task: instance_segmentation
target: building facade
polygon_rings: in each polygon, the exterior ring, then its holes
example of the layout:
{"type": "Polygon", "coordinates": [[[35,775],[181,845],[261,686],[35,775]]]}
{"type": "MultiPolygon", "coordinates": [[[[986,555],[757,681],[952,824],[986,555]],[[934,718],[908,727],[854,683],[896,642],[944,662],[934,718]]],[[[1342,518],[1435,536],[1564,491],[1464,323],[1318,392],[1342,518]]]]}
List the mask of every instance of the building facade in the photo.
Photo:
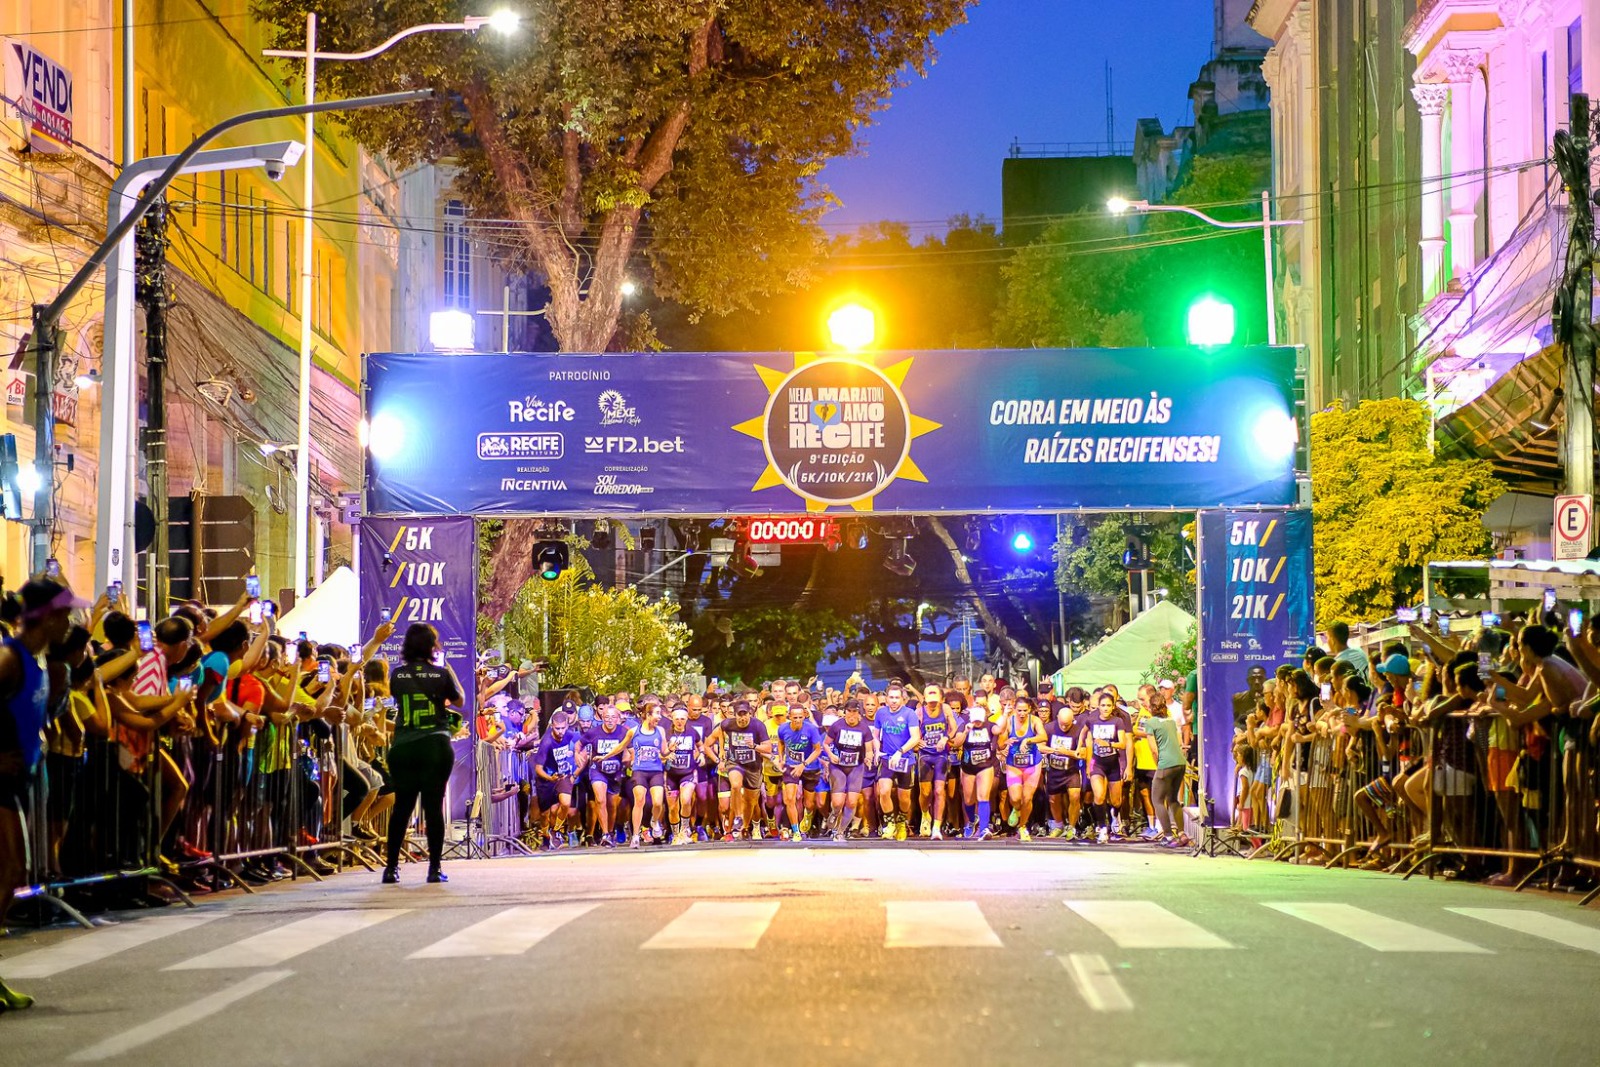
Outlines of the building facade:
{"type": "MultiPolygon", "coordinates": [[[[429,314],[450,306],[479,317],[479,346],[500,347],[501,319],[475,313],[502,306],[503,279],[484,253],[480,230],[450,196],[448,171],[429,165],[401,174],[325,120],[317,123],[311,302],[305,307],[300,294],[302,207],[296,169],[277,182],[258,169],[184,176],[169,191],[169,496],[244,497],[255,519],[254,555],[265,589],[281,590],[293,584],[294,480],[300,321],[309,314],[313,330],[311,571],[314,585],[327,568],[350,560],[351,514],[343,505],[361,483],[358,393],[362,352],[427,348],[429,314]]],[[[234,114],[299,100],[300,78],[287,66],[261,56],[271,37],[246,0],[137,0],[133,98],[123,99],[118,7],[109,0],[23,0],[0,8],[7,58],[37,50],[70,77],[71,137],[41,150],[28,100],[9,99],[0,113],[0,340],[8,355],[24,342],[31,304],[49,300],[104,235],[107,193],[124,160],[123,129],[132,130],[131,159],[177,153],[200,132],[234,114]]],[[[99,399],[89,380],[101,359],[102,286],[97,280],[66,315],[62,381],[86,383],[70,400],[58,399],[58,436],[75,455],[72,471],[58,464],[58,521],[53,547],[67,577],[81,590],[92,585],[99,399]]],[[[211,147],[303,138],[303,123],[290,119],[243,126],[211,147]]],[[[27,528],[5,523],[0,568],[13,586],[27,573],[27,528]]],[[[18,404],[7,404],[8,426],[29,460],[32,437],[18,404]]],[[[143,412],[143,340],[137,339],[143,412]]],[[[10,393],[24,392],[13,370],[10,393]]]]}

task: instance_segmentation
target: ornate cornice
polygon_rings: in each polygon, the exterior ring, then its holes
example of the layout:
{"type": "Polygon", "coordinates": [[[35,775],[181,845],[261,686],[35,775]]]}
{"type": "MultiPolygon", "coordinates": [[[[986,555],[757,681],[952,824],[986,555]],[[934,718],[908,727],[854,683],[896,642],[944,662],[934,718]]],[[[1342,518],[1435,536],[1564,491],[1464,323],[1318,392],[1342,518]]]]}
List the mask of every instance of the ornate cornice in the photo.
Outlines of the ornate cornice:
{"type": "Polygon", "coordinates": [[[1412,95],[1422,116],[1439,116],[1449,99],[1450,89],[1447,84],[1435,82],[1419,82],[1412,87],[1412,95]]]}

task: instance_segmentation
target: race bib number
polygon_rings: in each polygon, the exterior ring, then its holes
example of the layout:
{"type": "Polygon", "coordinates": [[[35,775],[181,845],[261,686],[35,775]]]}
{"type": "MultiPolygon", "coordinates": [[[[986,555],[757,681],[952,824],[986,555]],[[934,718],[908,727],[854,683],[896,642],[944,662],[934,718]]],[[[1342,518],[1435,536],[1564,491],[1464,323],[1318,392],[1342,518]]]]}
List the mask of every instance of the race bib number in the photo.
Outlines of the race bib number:
{"type": "Polygon", "coordinates": [[[889,758],[888,762],[888,766],[891,771],[897,773],[902,773],[910,769],[910,757],[902,755],[898,755],[889,758]]]}

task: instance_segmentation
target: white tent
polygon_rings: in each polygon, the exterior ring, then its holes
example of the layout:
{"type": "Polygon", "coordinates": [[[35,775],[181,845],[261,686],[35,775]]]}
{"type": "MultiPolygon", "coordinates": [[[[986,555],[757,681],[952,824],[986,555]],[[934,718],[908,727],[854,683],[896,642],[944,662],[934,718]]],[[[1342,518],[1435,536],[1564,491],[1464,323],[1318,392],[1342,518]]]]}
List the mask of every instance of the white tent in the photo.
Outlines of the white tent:
{"type": "Polygon", "coordinates": [[[361,641],[358,604],[358,580],[351,568],[341,566],[326,577],[322,584],[298,602],[294,608],[280,618],[276,629],[291,640],[303,630],[313,641],[351,646],[361,641]]]}
{"type": "Polygon", "coordinates": [[[1089,689],[1114,683],[1125,698],[1131,698],[1164,644],[1182,642],[1195,621],[1193,615],[1163,599],[1121,628],[1116,633],[1064,667],[1053,676],[1057,694],[1074,685],[1089,689]]]}

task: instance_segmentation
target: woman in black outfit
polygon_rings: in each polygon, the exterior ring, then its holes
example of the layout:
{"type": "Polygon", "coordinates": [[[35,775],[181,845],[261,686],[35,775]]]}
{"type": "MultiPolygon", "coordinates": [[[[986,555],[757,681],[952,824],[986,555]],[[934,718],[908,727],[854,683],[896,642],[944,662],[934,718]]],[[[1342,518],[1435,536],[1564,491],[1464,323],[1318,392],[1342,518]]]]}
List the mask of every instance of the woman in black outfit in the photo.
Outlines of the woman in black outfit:
{"type": "Polygon", "coordinates": [[[395,724],[387,758],[396,800],[388,826],[387,865],[381,881],[396,884],[401,846],[417,800],[421,798],[429,855],[428,883],[448,881],[439,869],[445,831],[444,794],[455,761],[450,740],[463,721],[458,709],[463,705],[463,693],[451,668],[434,662],[439,637],[431,625],[415,624],[408,628],[401,650],[402,665],[391,674],[390,691],[395,707],[395,724]]]}

